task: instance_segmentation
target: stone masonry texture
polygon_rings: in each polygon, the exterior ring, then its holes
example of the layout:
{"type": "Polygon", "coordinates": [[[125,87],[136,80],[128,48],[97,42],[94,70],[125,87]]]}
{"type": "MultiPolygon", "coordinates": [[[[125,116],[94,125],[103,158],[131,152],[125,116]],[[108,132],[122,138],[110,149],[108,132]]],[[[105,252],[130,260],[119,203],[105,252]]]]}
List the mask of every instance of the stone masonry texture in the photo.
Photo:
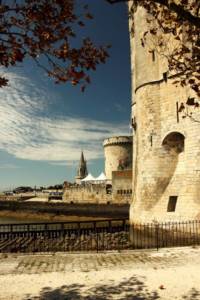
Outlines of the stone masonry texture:
{"type": "MultiPolygon", "coordinates": [[[[188,118],[183,118],[177,107],[179,108],[182,102],[185,103],[189,97],[196,97],[189,87],[182,87],[173,83],[174,79],[170,79],[164,80],[164,76],[168,69],[166,61],[155,53],[155,60],[147,47],[143,47],[141,42],[144,32],[148,30],[149,24],[146,23],[146,11],[142,8],[138,8],[134,16],[134,38],[130,33],[131,47],[132,91],[132,117],[136,125],[133,136],[134,141],[133,158],[133,198],[130,211],[130,218],[132,223],[138,222],[167,221],[174,221],[195,219],[199,219],[200,215],[200,137],[199,132],[200,126],[199,122],[195,122],[188,118]],[[176,200],[175,211],[167,211],[170,197],[176,200]]],[[[199,110],[193,111],[193,117],[200,120],[199,110]]],[[[130,29],[132,25],[130,20],[130,29]]]]}

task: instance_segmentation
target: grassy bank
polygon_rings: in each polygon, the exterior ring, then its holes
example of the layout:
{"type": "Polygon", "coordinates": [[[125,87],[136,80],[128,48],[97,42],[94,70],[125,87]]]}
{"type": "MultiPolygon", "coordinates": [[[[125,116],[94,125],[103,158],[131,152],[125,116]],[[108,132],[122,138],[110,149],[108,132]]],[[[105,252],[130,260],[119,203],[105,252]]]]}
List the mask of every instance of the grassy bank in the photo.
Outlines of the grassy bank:
{"type": "Polygon", "coordinates": [[[1,218],[10,219],[8,218],[16,220],[20,222],[32,221],[53,222],[61,222],[66,221],[64,222],[79,221],[89,221],[102,219],[102,217],[96,217],[68,215],[58,215],[51,213],[40,213],[19,211],[5,210],[1,210],[0,213],[0,220],[1,218]]]}
{"type": "Polygon", "coordinates": [[[16,218],[26,220],[27,219],[46,221],[76,221],[95,220],[105,218],[128,218],[129,210],[129,205],[103,204],[70,204],[61,202],[57,203],[45,202],[37,202],[33,201],[29,202],[5,201],[0,201],[0,217],[16,218]]]}

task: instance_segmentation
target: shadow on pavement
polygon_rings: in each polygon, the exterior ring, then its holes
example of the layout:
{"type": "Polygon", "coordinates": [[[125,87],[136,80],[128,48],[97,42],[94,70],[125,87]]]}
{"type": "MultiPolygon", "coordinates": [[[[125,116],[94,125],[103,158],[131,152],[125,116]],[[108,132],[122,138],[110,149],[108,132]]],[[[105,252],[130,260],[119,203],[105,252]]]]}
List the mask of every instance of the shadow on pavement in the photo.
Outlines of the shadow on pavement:
{"type": "Polygon", "coordinates": [[[108,300],[112,299],[125,300],[152,300],[161,299],[156,291],[149,291],[145,285],[142,281],[133,276],[128,280],[123,280],[120,284],[116,285],[111,283],[110,285],[97,285],[89,290],[87,286],[78,284],[66,285],[59,287],[61,288],[52,289],[48,287],[42,289],[39,296],[27,295],[24,300],[64,300],[83,300],[81,299],[88,300],[108,300]]]}
{"type": "Polygon", "coordinates": [[[200,291],[199,291],[194,288],[192,288],[189,293],[188,295],[183,296],[183,298],[181,299],[186,300],[199,300],[200,298],[200,291]]]}

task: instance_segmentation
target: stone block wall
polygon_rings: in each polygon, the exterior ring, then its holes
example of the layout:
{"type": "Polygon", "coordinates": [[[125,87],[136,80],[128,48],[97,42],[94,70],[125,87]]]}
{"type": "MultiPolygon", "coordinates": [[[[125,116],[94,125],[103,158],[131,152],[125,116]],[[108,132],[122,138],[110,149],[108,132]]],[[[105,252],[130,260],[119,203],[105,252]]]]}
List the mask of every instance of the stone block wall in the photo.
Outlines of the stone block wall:
{"type": "Polygon", "coordinates": [[[125,203],[130,203],[132,198],[132,170],[125,170],[121,171],[113,171],[112,174],[112,196],[113,202],[117,203],[121,203],[127,202],[125,203]]]}
{"type": "Polygon", "coordinates": [[[92,185],[94,184],[88,184],[84,185],[77,185],[69,187],[64,190],[63,199],[65,202],[72,203],[110,203],[112,200],[111,194],[109,194],[106,188],[106,185],[104,184],[92,185]]]}
{"type": "Polygon", "coordinates": [[[64,189],[63,197],[63,201],[69,203],[80,203],[85,204],[83,203],[106,204],[128,204],[131,202],[132,194],[132,170],[124,170],[122,171],[117,171],[113,172],[112,179],[112,185],[100,184],[91,184],[79,185],[69,186],[64,189]]]}

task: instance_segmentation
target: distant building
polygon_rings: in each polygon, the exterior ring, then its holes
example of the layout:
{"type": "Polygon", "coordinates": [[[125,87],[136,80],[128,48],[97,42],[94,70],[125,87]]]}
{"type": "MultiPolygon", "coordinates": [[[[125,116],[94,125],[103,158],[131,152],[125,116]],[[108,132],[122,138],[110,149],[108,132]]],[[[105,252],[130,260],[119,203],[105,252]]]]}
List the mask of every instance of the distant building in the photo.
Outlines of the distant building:
{"type": "Polygon", "coordinates": [[[85,159],[82,151],[77,174],[75,178],[76,184],[68,185],[64,186],[63,201],[70,203],[90,203],[109,204],[113,203],[118,204],[125,204],[130,203],[132,192],[132,136],[118,136],[106,139],[103,144],[105,156],[105,170],[106,176],[103,172],[96,178],[88,173],[85,159]]]}
{"type": "Polygon", "coordinates": [[[76,175],[75,180],[76,184],[80,184],[82,179],[86,177],[88,174],[87,165],[86,161],[84,157],[83,150],[81,153],[81,156],[78,169],[77,172],[77,177],[76,175]]]}

